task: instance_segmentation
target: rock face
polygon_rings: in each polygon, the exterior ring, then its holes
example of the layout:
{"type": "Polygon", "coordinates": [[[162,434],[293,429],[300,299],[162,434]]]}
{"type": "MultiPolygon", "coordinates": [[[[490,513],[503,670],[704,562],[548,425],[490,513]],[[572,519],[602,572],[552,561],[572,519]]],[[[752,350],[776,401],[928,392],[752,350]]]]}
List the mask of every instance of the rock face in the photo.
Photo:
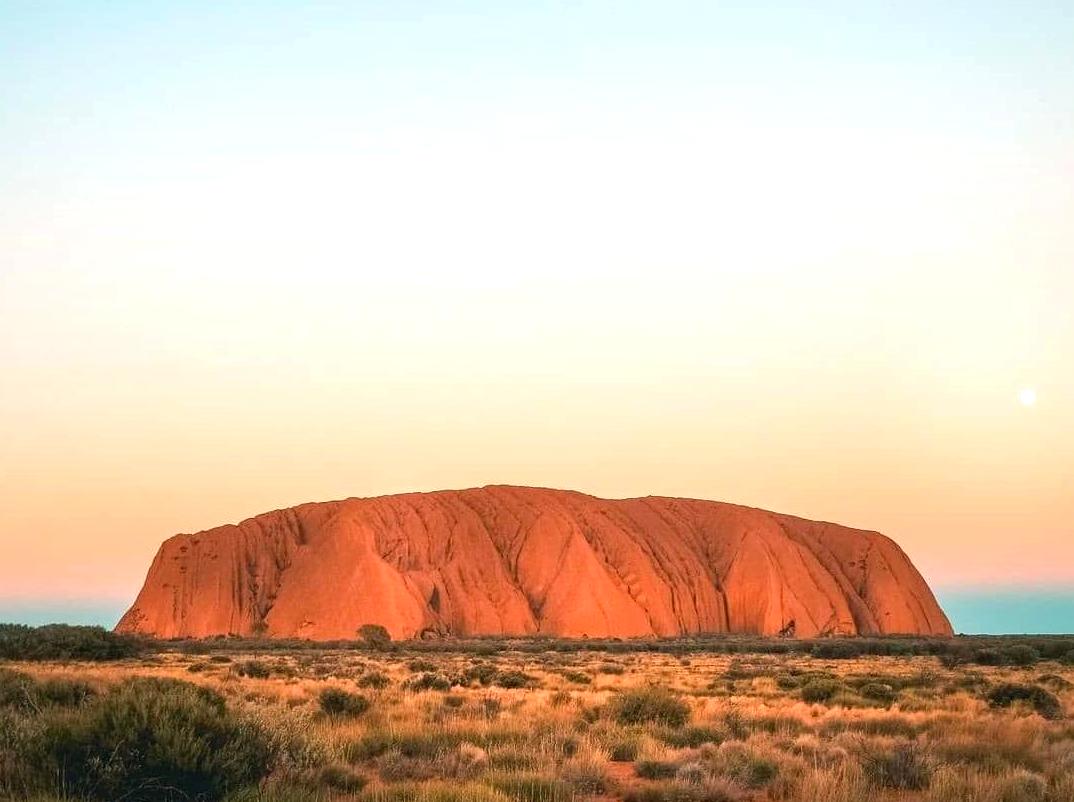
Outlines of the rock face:
{"type": "Polygon", "coordinates": [[[321,640],[353,638],[361,624],[382,624],[397,639],[432,635],[550,635],[570,637],[672,636],[695,633],[746,633],[805,637],[829,634],[951,634],[951,627],[928,586],[900,548],[884,535],[724,503],[663,497],[605,500],[575,492],[494,485],[484,488],[305,504],[199,533],[173,536],[160,547],[138,598],[116,629],[165,637],[260,634],[321,640]]]}

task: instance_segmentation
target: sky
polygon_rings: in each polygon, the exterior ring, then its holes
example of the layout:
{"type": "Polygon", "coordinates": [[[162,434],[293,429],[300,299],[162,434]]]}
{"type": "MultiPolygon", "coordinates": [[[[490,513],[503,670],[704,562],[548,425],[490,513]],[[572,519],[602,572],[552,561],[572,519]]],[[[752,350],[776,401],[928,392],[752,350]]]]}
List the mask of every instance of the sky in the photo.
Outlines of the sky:
{"type": "Polygon", "coordinates": [[[134,596],[161,540],[305,501],[504,483],[571,488],[611,497],[670,495],[724,500],[882,531],[899,541],[965,632],[1074,630],[1074,42],[1074,7],[1067,3],[394,3],[6,2],[0,15],[0,616],[30,621],[53,615],[112,623],[134,596]]]}

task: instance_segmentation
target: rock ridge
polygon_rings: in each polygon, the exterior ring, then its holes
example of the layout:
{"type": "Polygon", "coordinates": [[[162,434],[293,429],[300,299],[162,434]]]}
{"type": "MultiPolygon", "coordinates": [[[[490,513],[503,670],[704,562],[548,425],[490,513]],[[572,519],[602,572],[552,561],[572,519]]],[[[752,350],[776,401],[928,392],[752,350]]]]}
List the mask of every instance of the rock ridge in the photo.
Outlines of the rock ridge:
{"type": "Polygon", "coordinates": [[[311,503],[259,515],[237,524],[171,537],[161,545],[136,600],[116,630],[165,638],[254,635],[324,640],[353,638],[362,624],[382,624],[394,638],[453,636],[665,637],[705,633],[813,636],[893,634],[951,635],[951,626],[925,581],[895,542],[878,533],[720,502],[655,496],[610,501],[573,491],[505,486],[311,503]]]}

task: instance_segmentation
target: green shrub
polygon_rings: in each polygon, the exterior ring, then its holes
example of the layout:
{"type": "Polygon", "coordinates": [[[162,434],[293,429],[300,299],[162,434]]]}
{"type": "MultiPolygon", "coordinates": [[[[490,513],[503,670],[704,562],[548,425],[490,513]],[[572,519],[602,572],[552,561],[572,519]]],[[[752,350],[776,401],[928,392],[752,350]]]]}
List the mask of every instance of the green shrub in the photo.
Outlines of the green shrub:
{"type": "Polygon", "coordinates": [[[424,673],[414,676],[405,682],[403,687],[408,690],[417,691],[433,690],[445,692],[450,690],[452,683],[447,677],[441,674],[431,673],[424,673]]]}
{"type": "Polygon", "coordinates": [[[1074,683],[1057,674],[1043,674],[1037,677],[1036,683],[1047,686],[1057,691],[1065,691],[1074,688],[1074,683]]]}
{"type": "Polygon", "coordinates": [[[902,790],[921,790],[929,787],[932,771],[932,765],[928,756],[919,745],[912,743],[897,745],[892,751],[877,751],[868,753],[862,757],[862,765],[869,780],[878,787],[902,790]]]}
{"type": "Polygon", "coordinates": [[[1047,781],[1042,776],[1023,770],[1019,770],[996,781],[996,796],[997,802],[1044,802],[1055,799],[1070,799],[1066,796],[1050,795],[1047,781]]]}
{"type": "Polygon", "coordinates": [[[237,664],[235,670],[241,676],[256,679],[266,679],[270,677],[272,672],[271,667],[265,662],[258,660],[248,660],[237,664]]]}
{"type": "Polygon", "coordinates": [[[843,690],[843,685],[838,680],[826,678],[815,678],[803,685],[800,691],[801,698],[808,703],[821,703],[830,701],[839,691],[843,690]]]}
{"type": "Polygon", "coordinates": [[[378,729],[369,731],[357,740],[344,744],[342,751],[348,762],[359,763],[394,751],[406,757],[415,758],[433,758],[441,753],[457,749],[464,740],[478,741],[482,739],[475,735],[468,738],[466,733],[455,731],[431,730],[418,733],[401,733],[378,729]]]}
{"type": "Polygon", "coordinates": [[[696,725],[662,731],[657,735],[664,743],[675,748],[696,748],[708,743],[718,744],[726,740],[727,734],[724,730],[710,726],[700,725],[696,725]]]}
{"type": "Polygon", "coordinates": [[[581,671],[571,670],[567,670],[563,672],[564,678],[571,683],[587,685],[592,683],[591,677],[587,674],[581,671]]]}
{"type": "Polygon", "coordinates": [[[363,642],[371,649],[381,651],[390,649],[392,645],[392,639],[390,634],[384,626],[377,624],[365,624],[358,628],[357,632],[359,639],[363,642]]]}
{"type": "Polygon", "coordinates": [[[473,783],[461,783],[453,780],[421,783],[401,783],[365,790],[359,797],[360,802],[507,802],[504,794],[487,786],[473,783]]]}
{"type": "Polygon", "coordinates": [[[889,704],[893,702],[898,694],[892,686],[885,683],[873,682],[862,684],[858,690],[861,696],[866,699],[884,704],[889,704]]]}
{"type": "Polygon", "coordinates": [[[526,688],[534,688],[540,685],[536,678],[521,671],[506,671],[504,672],[499,672],[494,679],[494,684],[500,687],[509,689],[526,688]]]}
{"type": "Polygon", "coordinates": [[[487,686],[492,684],[496,678],[499,672],[497,667],[493,664],[481,662],[476,662],[469,665],[461,676],[459,685],[471,685],[475,682],[483,686],[487,686]]]}
{"type": "Polygon", "coordinates": [[[942,653],[938,657],[939,662],[945,669],[952,670],[958,668],[971,660],[972,656],[968,649],[960,649],[942,653]]]}
{"type": "Polygon", "coordinates": [[[793,690],[799,688],[803,681],[802,675],[787,673],[777,675],[776,680],[777,687],[783,690],[793,690]]]}
{"type": "Polygon", "coordinates": [[[811,650],[811,655],[816,658],[829,659],[851,659],[861,656],[864,651],[863,646],[850,640],[840,639],[833,639],[816,643],[811,650]]]}
{"type": "Polygon", "coordinates": [[[51,716],[46,720],[28,758],[36,761],[40,772],[68,795],[97,800],[124,800],[128,802],[167,802],[192,799],[218,800],[231,791],[256,783],[268,772],[273,755],[265,734],[250,724],[235,719],[226,708],[223,698],[210,690],[175,680],[139,678],[128,680],[82,706],[77,712],[51,716]]]}
{"type": "Polygon", "coordinates": [[[0,708],[7,707],[23,709],[32,709],[34,705],[35,682],[31,676],[21,671],[0,667],[0,708]]]}
{"type": "Polygon", "coordinates": [[[575,797],[574,791],[562,781],[539,774],[527,773],[523,774],[492,775],[485,780],[489,786],[517,802],[571,802],[575,797]]]}
{"type": "Polygon", "coordinates": [[[641,778],[650,780],[669,779],[675,776],[677,769],[677,765],[671,762],[654,760],[637,761],[634,766],[635,774],[641,778]]]}
{"type": "Polygon", "coordinates": [[[725,769],[726,775],[736,782],[749,789],[759,789],[775,780],[779,772],[779,766],[772,760],[752,754],[744,753],[729,761],[725,769]]]}
{"type": "Polygon", "coordinates": [[[60,678],[48,678],[40,682],[36,681],[28,674],[10,669],[0,668],[0,707],[9,707],[23,711],[39,712],[43,708],[50,706],[63,707],[78,707],[96,695],[94,688],[83,681],[60,678]]]}
{"type": "Polygon", "coordinates": [[[376,690],[381,690],[387,687],[391,684],[390,680],[388,676],[378,671],[371,671],[362,675],[357,681],[358,686],[364,688],[370,688],[376,690]]]}
{"type": "Polygon", "coordinates": [[[321,710],[327,715],[335,717],[354,717],[363,714],[370,708],[371,704],[367,698],[359,694],[352,693],[340,688],[331,687],[323,689],[318,697],[321,710]]]}
{"type": "Polygon", "coordinates": [[[998,708],[1007,708],[1016,702],[1023,701],[1030,703],[1036,712],[1046,719],[1057,719],[1062,717],[1063,713],[1062,706],[1058,698],[1047,690],[1035,685],[1027,685],[1012,683],[1003,683],[992,689],[987,696],[987,700],[990,706],[998,708]]]}
{"type": "Polygon", "coordinates": [[[742,798],[741,789],[731,783],[720,780],[709,780],[700,783],[676,781],[652,784],[629,789],[624,796],[624,802],[740,802],[742,798]]]}
{"type": "Polygon", "coordinates": [[[434,662],[424,659],[416,659],[408,661],[407,668],[411,671],[416,673],[425,672],[436,672],[438,667],[434,662]]]}
{"type": "Polygon", "coordinates": [[[1003,655],[998,649],[992,648],[982,648],[975,651],[974,656],[974,660],[978,665],[998,666],[1003,663],[1003,655]]]}
{"type": "Polygon", "coordinates": [[[96,690],[85,682],[79,680],[56,678],[48,678],[36,684],[36,696],[39,704],[71,708],[80,706],[97,695],[96,690]]]}
{"type": "Polygon", "coordinates": [[[37,627],[14,624],[0,624],[0,659],[36,661],[47,660],[91,660],[95,661],[116,660],[134,656],[142,650],[142,643],[135,638],[111,632],[100,627],[53,624],[37,627]]]}
{"type": "Polygon", "coordinates": [[[652,723],[672,727],[682,727],[690,716],[690,708],[679,696],[665,688],[650,687],[643,689],[632,690],[623,693],[611,703],[615,719],[621,724],[631,725],[652,723]]]}
{"type": "Polygon", "coordinates": [[[606,765],[603,759],[597,756],[575,754],[567,759],[560,768],[560,777],[578,793],[587,796],[603,794],[607,791],[606,765]]]}
{"type": "Polygon", "coordinates": [[[1040,654],[1038,650],[1031,646],[1023,644],[1006,647],[1002,652],[1004,662],[1010,665],[1022,667],[1027,667],[1036,664],[1040,659],[1040,654]]]}
{"type": "Polygon", "coordinates": [[[616,763],[631,762],[637,760],[639,749],[639,741],[632,739],[618,741],[611,745],[609,760],[616,763]]]}
{"type": "Polygon", "coordinates": [[[366,778],[349,767],[337,764],[330,764],[320,768],[316,775],[316,784],[321,787],[349,794],[359,793],[367,783],[366,778]]]}

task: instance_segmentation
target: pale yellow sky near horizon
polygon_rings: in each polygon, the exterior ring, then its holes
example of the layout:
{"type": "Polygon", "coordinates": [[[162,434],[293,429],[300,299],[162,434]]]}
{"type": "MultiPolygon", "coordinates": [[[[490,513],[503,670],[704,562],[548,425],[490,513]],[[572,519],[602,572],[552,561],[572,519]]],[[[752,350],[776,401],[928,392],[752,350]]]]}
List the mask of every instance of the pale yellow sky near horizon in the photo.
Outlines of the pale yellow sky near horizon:
{"type": "MultiPolygon", "coordinates": [[[[0,62],[36,85],[6,84],[13,98],[0,164],[0,598],[133,598],[160,540],[306,501],[504,483],[564,487],[616,498],[652,494],[718,499],[879,530],[897,539],[933,585],[1074,584],[1074,133],[1065,47],[1018,48],[958,19],[904,21],[843,31],[844,15],[815,21],[827,43],[773,17],[698,21],[699,8],[619,31],[599,11],[576,9],[591,25],[568,39],[557,15],[531,19],[349,20],[319,19],[298,30],[285,9],[269,10],[249,37],[238,12],[215,8],[216,25],[138,19],[57,22],[20,34],[0,62]],[[1025,387],[1038,393],[1032,408],[1018,402],[1025,387]]],[[[1060,29],[1042,19],[1024,42],[1060,29]]]]}

